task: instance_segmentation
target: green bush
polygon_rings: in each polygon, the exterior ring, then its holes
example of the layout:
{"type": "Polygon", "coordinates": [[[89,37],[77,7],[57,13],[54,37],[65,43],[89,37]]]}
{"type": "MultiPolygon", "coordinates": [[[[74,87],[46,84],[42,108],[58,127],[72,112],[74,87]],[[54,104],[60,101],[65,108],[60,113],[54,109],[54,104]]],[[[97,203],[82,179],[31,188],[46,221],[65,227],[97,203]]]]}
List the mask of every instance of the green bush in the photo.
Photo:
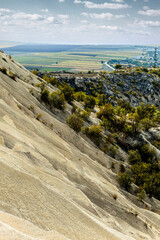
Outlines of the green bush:
{"type": "Polygon", "coordinates": [[[115,69],[121,69],[122,67],[122,65],[120,64],[116,64],[115,67],[115,69]]]}
{"type": "Polygon", "coordinates": [[[57,77],[50,78],[52,77],[49,77],[46,73],[43,77],[44,80],[49,83],[53,85],[53,86],[57,86],[58,82],[59,81],[55,78],[57,77]]]}
{"type": "Polygon", "coordinates": [[[115,146],[111,145],[110,144],[106,150],[106,152],[109,156],[114,158],[116,156],[117,152],[117,148],[115,146]]]}
{"type": "Polygon", "coordinates": [[[52,105],[56,108],[63,110],[65,109],[65,101],[64,94],[59,91],[57,92],[52,92],[49,97],[49,102],[51,105],[52,107],[52,105]]]}
{"type": "Polygon", "coordinates": [[[155,121],[154,123],[150,118],[145,118],[140,121],[140,122],[142,126],[143,130],[147,131],[148,129],[149,131],[149,128],[157,126],[156,125],[155,121]]]}
{"type": "Polygon", "coordinates": [[[86,108],[93,109],[95,106],[96,102],[94,97],[93,96],[89,96],[87,95],[84,101],[85,110],[86,108]]]}
{"type": "Polygon", "coordinates": [[[12,71],[9,71],[8,76],[14,80],[15,80],[16,76],[12,71]]]}
{"type": "Polygon", "coordinates": [[[77,132],[80,132],[83,125],[83,121],[80,117],[75,114],[73,114],[67,119],[66,120],[67,124],[74,130],[77,132]]]}
{"type": "Polygon", "coordinates": [[[85,121],[89,121],[88,120],[90,116],[91,111],[90,113],[90,111],[83,110],[85,111],[80,112],[80,114],[79,114],[81,118],[85,121]]]}
{"type": "Polygon", "coordinates": [[[156,161],[156,156],[155,151],[152,147],[151,148],[149,144],[145,144],[141,146],[139,150],[139,151],[141,155],[141,157],[144,162],[148,162],[152,163],[156,161]]]}
{"type": "Polygon", "coordinates": [[[118,181],[121,187],[122,187],[128,191],[130,190],[131,185],[132,181],[130,175],[126,173],[119,173],[118,176],[118,181]]]}
{"type": "Polygon", "coordinates": [[[65,99],[68,103],[71,103],[74,99],[74,89],[70,86],[65,83],[66,84],[62,84],[60,87],[60,89],[64,95],[65,99]]]}
{"type": "Polygon", "coordinates": [[[133,109],[133,108],[130,103],[131,102],[126,101],[122,99],[118,99],[117,101],[117,105],[121,107],[122,108],[126,109],[128,113],[129,112],[133,109]]]}
{"type": "Polygon", "coordinates": [[[49,94],[50,94],[49,90],[45,89],[44,90],[41,94],[41,100],[45,102],[45,103],[49,103],[49,94]]]}
{"type": "Polygon", "coordinates": [[[79,101],[84,101],[86,97],[86,94],[83,92],[82,91],[74,93],[74,97],[76,101],[81,102],[79,101]]]}
{"type": "Polygon", "coordinates": [[[104,94],[98,94],[97,99],[97,105],[100,106],[104,106],[106,103],[106,95],[104,94]]]}
{"type": "Polygon", "coordinates": [[[133,165],[134,164],[141,162],[141,156],[138,150],[136,149],[137,150],[132,150],[128,151],[128,157],[129,163],[133,165]]]}
{"type": "Polygon", "coordinates": [[[108,119],[113,120],[114,116],[115,116],[114,107],[110,104],[106,104],[105,106],[101,107],[99,112],[97,113],[97,117],[101,119],[104,118],[108,119]]]}
{"type": "Polygon", "coordinates": [[[91,125],[93,126],[87,127],[84,128],[84,132],[87,136],[88,137],[97,145],[99,146],[100,144],[101,134],[102,130],[101,126],[91,125]]]}
{"type": "Polygon", "coordinates": [[[146,194],[145,190],[143,189],[145,188],[140,187],[138,190],[137,197],[138,195],[139,200],[141,200],[145,198],[146,194]]]}
{"type": "Polygon", "coordinates": [[[0,71],[4,74],[8,73],[7,72],[7,69],[5,67],[1,67],[3,68],[0,68],[0,71]]]}
{"type": "Polygon", "coordinates": [[[38,75],[38,71],[37,70],[33,70],[31,71],[34,75],[38,75]]]}
{"type": "Polygon", "coordinates": [[[123,129],[124,133],[125,133],[130,136],[134,134],[134,131],[132,126],[128,124],[125,124],[123,129]]]}

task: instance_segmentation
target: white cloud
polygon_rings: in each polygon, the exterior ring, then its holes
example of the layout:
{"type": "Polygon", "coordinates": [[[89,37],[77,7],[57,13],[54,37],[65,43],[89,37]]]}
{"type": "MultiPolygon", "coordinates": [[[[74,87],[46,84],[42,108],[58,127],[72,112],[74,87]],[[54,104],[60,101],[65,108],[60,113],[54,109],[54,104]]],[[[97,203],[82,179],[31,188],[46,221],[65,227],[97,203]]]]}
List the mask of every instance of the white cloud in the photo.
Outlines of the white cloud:
{"type": "Polygon", "coordinates": [[[155,10],[151,9],[147,9],[146,11],[138,11],[139,14],[147,16],[160,16],[160,9],[155,10]]]}
{"type": "MultiPolygon", "coordinates": [[[[44,28],[48,26],[48,24],[56,25],[59,24],[66,24],[68,23],[69,15],[63,15],[65,14],[57,15],[57,17],[44,14],[40,15],[41,14],[31,14],[23,12],[18,12],[14,11],[12,12],[8,11],[3,11],[3,14],[2,15],[0,11],[0,22],[1,26],[13,25],[16,26],[22,26],[25,28],[32,28],[38,27],[36,28],[44,27],[44,28]],[[5,15],[4,13],[5,12],[5,15]]],[[[47,13],[47,11],[44,12],[47,13]]]]}
{"type": "Polygon", "coordinates": [[[107,20],[114,19],[118,19],[123,18],[126,16],[124,15],[114,15],[110,13],[99,13],[101,14],[95,13],[84,13],[86,12],[82,13],[83,16],[92,18],[93,19],[109,19],[107,20]]]}
{"type": "Polygon", "coordinates": [[[99,29],[102,29],[112,31],[122,30],[123,29],[117,26],[101,25],[103,26],[98,26],[99,29]]]}
{"type": "Polygon", "coordinates": [[[145,10],[148,10],[150,8],[147,6],[143,6],[144,11],[145,10]]]}
{"type": "Polygon", "coordinates": [[[124,3],[124,0],[112,0],[112,2],[120,3],[124,3]]]}
{"type": "Polygon", "coordinates": [[[68,19],[69,17],[69,15],[63,14],[59,14],[58,17],[62,19],[68,19]]]}
{"type": "Polygon", "coordinates": [[[52,15],[51,17],[47,17],[45,20],[46,23],[54,23],[55,19],[52,15]]]}
{"type": "Polygon", "coordinates": [[[148,21],[142,20],[138,21],[140,20],[136,20],[134,24],[137,25],[138,25],[142,27],[160,27],[160,21],[148,21]]]}
{"type": "Polygon", "coordinates": [[[151,33],[149,32],[136,30],[134,31],[130,31],[128,30],[129,33],[140,35],[151,35],[151,33]]]}
{"type": "Polygon", "coordinates": [[[89,22],[86,20],[81,20],[81,23],[86,24],[89,22]]]}
{"type": "Polygon", "coordinates": [[[16,20],[19,19],[23,20],[34,21],[45,20],[45,19],[42,15],[36,14],[28,14],[23,12],[19,12],[14,14],[13,13],[12,18],[16,20]]]}
{"type": "Polygon", "coordinates": [[[61,3],[65,1],[66,0],[59,0],[60,3],[61,1],[61,3]]]}
{"type": "Polygon", "coordinates": [[[132,7],[128,5],[129,4],[115,3],[110,3],[104,2],[106,3],[94,3],[90,1],[84,1],[78,0],[74,0],[74,3],[77,4],[85,4],[83,5],[87,8],[94,9],[121,9],[128,8],[132,7]]]}
{"type": "Polygon", "coordinates": [[[49,10],[47,9],[42,9],[41,11],[45,13],[48,13],[49,10]]]}
{"type": "Polygon", "coordinates": [[[13,11],[9,9],[0,8],[0,13],[11,13],[13,11]]]}
{"type": "Polygon", "coordinates": [[[61,14],[57,15],[59,19],[62,24],[66,24],[69,23],[69,15],[65,14],[61,14]]]}

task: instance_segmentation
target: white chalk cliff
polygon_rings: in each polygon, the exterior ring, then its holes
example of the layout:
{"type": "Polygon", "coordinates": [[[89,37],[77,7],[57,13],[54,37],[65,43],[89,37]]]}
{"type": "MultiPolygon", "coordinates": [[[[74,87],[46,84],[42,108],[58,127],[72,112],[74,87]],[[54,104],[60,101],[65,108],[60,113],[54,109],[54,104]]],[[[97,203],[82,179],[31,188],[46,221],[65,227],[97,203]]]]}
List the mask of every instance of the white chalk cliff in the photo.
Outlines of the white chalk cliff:
{"type": "MultiPolygon", "coordinates": [[[[0,240],[103,240],[160,240],[160,215],[150,210],[149,203],[140,206],[136,197],[122,190],[119,186],[116,179],[116,174],[111,171],[111,163],[117,161],[112,159],[92,145],[89,141],[80,134],[77,134],[65,124],[63,115],[60,111],[56,114],[52,113],[42,104],[36,99],[37,89],[34,85],[42,80],[28,71],[19,64],[15,62],[8,56],[0,52],[0,69],[6,69],[8,74],[0,71],[0,240]],[[10,76],[12,71],[16,76],[14,81],[10,76]],[[38,114],[41,114],[40,120],[35,119],[38,114]]],[[[157,208],[160,204],[158,200],[153,200],[157,208]]]]}

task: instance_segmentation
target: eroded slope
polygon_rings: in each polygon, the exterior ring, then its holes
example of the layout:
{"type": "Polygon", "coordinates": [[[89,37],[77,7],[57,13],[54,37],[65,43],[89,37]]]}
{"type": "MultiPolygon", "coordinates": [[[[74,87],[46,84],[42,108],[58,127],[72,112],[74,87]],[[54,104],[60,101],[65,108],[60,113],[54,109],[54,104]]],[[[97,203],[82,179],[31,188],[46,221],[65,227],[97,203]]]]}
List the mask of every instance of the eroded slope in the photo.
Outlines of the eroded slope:
{"type": "Polygon", "coordinates": [[[136,201],[135,197],[123,193],[118,186],[115,175],[111,170],[111,164],[113,160],[93,146],[80,135],[78,135],[65,124],[63,122],[63,114],[67,114],[67,112],[58,113],[58,117],[54,114],[49,112],[29,91],[33,87],[32,83],[39,83],[41,80],[26,70],[3,53],[0,53],[0,67],[6,68],[6,73],[0,72],[0,182],[0,239],[36,239],[95,240],[99,239],[103,240],[134,239],[160,239],[160,230],[159,225],[160,219],[159,215],[134,204],[136,201]],[[15,80],[8,76],[9,70],[16,75],[15,80]],[[37,114],[42,114],[41,121],[36,119],[37,114]],[[30,110],[30,106],[34,106],[34,113],[30,110]],[[49,127],[52,123],[54,128],[49,127]],[[117,198],[113,199],[116,194],[117,198]]]}

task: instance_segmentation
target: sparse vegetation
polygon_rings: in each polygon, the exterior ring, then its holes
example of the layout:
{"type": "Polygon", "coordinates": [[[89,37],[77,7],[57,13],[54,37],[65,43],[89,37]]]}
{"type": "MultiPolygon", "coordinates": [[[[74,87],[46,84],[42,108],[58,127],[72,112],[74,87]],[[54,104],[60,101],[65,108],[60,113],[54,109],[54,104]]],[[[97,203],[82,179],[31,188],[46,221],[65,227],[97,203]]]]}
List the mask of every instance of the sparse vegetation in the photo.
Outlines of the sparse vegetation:
{"type": "Polygon", "coordinates": [[[39,120],[41,120],[39,119],[43,116],[42,115],[40,112],[38,115],[37,113],[36,119],[39,120]]]}
{"type": "MultiPolygon", "coordinates": [[[[51,110],[53,106],[62,110],[65,108],[65,100],[72,105],[71,115],[66,121],[69,126],[77,132],[81,131],[83,128],[83,132],[105,153],[112,157],[117,158],[119,153],[118,148],[122,147],[124,151],[128,154],[128,162],[131,166],[128,173],[125,168],[125,165],[121,164],[119,171],[118,180],[121,186],[129,191],[131,182],[135,183],[141,190],[137,196],[142,199],[144,193],[160,198],[160,194],[158,189],[159,179],[159,169],[158,160],[155,156],[155,152],[143,143],[141,147],[137,145],[133,147],[129,144],[125,143],[126,139],[130,137],[136,139],[139,134],[143,131],[147,131],[152,127],[157,126],[160,122],[160,109],[151,104],[144,103],[134,107],[129,100],[127,101],[120,98],[121,94],[120,92],[123,88],[125,83],[124,79],[120,79],[115,82],[111,74],[106,84],[112,87],[112,95],[107,98],[103,91],[103,81],[106,81],[106,73],[101,73],[101,81],[92,83],[92,81],[85,82],[86,91],[79,91],[63,81],[61,82],[54,77],[46,74],[43,77],[46,83],[41,83],[37,85],[41,90],[41,99],[51,110]],[[93,114],[99,118],[100,124],[98,125],[93,125],[91,118],[89,122],[89,117],[92,110],[93,114]],[[47,85],[49,83],[59,88],[59,92],[49,92],[47,85]],[[73,103],[73,100],[79,101],[84,106],[85,110],[73,103]],[[84,123],[90,125],[82,128],[84,123]],[[97,114],[93,112],[99,107],[97,114]],[[117,83],[118,89],[115,87],[117,83]]],[[[134,72],[125,72],[124,69],[117,69],[115,74],[119,74],[119,71],[123,71],[118,76],[128,78],[128,76],[132,76],[131,85],[131,89],[126,89],[127,96],[137,98],[148,99],[148,95],[140,93],[138,93],[136,89],[138,82],[136,78],[141,76],[143,72],[149,74],[148,69],[141,69],[137,68],[134,72]]],[[[158,140],[152,141],[153,145],[160,149],[158,140]]],[[[152,83],[157,88],[157,83],[156,81],[152,83]]],[[[143,77],[142,81],[146,82],[147,78],[143,77]]],[[[72,77],[72,81],[74,81],[74,77],[72,77]]]]}

